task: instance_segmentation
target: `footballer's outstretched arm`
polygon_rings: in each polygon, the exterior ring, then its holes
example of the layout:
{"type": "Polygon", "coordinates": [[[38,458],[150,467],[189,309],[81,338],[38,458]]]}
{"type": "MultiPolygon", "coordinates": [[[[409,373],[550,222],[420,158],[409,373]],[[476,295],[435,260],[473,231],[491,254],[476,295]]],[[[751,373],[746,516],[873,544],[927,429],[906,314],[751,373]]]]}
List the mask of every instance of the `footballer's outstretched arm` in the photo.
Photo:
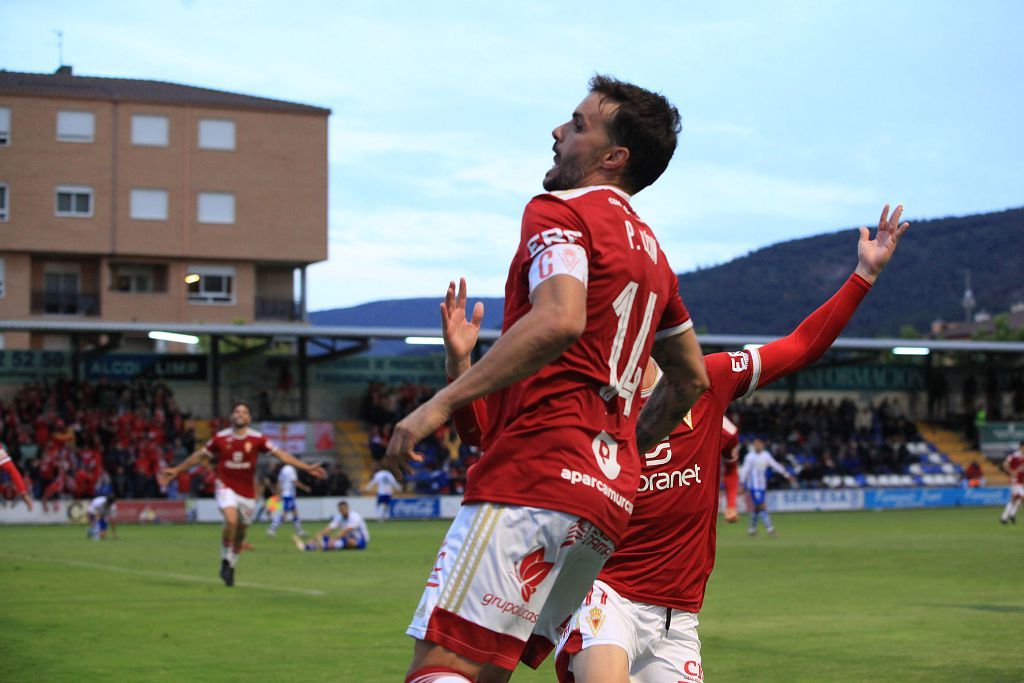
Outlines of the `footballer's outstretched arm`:
{"type": "Polygon", "coordinates": [[[586,285],[571,275],[556,275],[533,288],[531,309],[505,332],[484,357],[470,367],[456,380],[414,411],[395,426],[386,456],[393,470],[401,470],[408,459],[416,459],[415,445],[451,417],[454,410],[476,399],[529,376],[557,358],[579,338],[586,326],[586,285]]]}
{"type": "Polygon", "coordinates": [[[183,471],[186,471],[203,460],[210,460],[211,454],[204,446],[196,450],[178,465],[165,468],[157,475],[158,483],[162,486],[166,486],[183,471]]]}
{"type": "Polygon", "coordinates": [[[816,361],[836,340],[871,287],[894,253],[899,241],[909,224],[899,222],[903,207],[899,205],[890,217],[888,204],[882,212],[875,238],[871,239],[867,228],[861,226],[858,247],[858,264],[853,274],[831,298],[809,316],[790,334],[759,349],[760,375],[753,379],[756,385],[748,390],[748,395],[754,388],[763,387],[816,361]]]}
{"type": "Polygon", "coordinates": [[[295,468],[306,472],[317,478],[322,479],[326,477],[326,473],[320,463],[308,464],[292,455],[292,454],[278,447],[275,447],[270,450],[270,454],[286,464],[292,465],[295,468]]]}
{"type": "Polygon", "coordinates": [[[691,328],[681,333],[656,341],[652,349],[652,355],[664,373],[639,415],[636,428],[637,446],[640,453],[646,453],[679,424],[697,399],[710,385],[701,349],[695,333],[691,328]]]}

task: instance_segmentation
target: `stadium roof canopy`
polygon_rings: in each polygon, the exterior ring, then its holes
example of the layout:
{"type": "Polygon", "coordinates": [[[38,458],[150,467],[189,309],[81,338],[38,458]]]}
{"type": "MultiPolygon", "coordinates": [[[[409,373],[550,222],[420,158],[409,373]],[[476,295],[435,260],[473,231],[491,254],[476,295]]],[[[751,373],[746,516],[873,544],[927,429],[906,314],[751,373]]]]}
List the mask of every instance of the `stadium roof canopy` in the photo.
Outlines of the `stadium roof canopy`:
{"type": "MultiPolygon", "coordinates": [[[[14,331],[67,334],[145,334],[153,330],[201,336],[242,337],[289,337],[307,339],[385,340],[403,340],[409,337],[438,337],[438,328],[323,326],[301,324],[218,324],[99,321],[46,319],[48,320],[0,320],[0,331],[14,331]]],[[[841,337],[833,344],[833,348],[858,350],[881,350],[899,347],[921,347],[936,351],[959,352],[1024,353],[1024,342],[1002,342],[998,341],[841,337]]],[[[708,346],[740,348],[748,344],[765,344],[779,337],[764,335],[740,335],[700,334],[700,341],[708,346]]],[[[482,329],[479,338],[485,342],[494,342],[500,335],[500,331],[492,329],[482,329]]]]}

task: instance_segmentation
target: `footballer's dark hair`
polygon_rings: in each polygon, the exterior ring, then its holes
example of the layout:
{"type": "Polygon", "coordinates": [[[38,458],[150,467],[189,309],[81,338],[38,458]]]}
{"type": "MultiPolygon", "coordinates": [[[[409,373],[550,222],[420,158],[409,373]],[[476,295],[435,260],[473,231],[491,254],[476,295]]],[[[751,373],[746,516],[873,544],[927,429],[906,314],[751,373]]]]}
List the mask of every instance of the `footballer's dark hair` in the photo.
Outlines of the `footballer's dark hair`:
{"type": "Polygon", "coordinates": [[[252,410],[248,402],[242,401],[237,401],[232,404],[231,410],[232,412],[239,406],[244,406],[251,414],[252,410]]]}
{"type": "Polygon", "coordinates": [[[606,129],[613,144],[625,147],[630,151],[630,156],[624,171],[623,181],[630,193],[634,194],[655,182],[666,169],[674,153],[681,128],[679,111],[662,95],[607,75],[597,74],[589,82],[589,91],[619,105],[615,114],[606,121],[606,129]]]}

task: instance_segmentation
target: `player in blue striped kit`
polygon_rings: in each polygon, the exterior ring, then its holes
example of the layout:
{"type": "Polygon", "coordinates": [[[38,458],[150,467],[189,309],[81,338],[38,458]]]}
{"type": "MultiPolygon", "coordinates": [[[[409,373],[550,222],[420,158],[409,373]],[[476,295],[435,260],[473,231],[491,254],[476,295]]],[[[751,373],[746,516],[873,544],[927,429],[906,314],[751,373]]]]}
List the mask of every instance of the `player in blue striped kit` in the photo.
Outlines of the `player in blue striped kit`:
{"type": "Polygon", "coordinates": [[[745,457],[739,473],[739,478],[749,493],[753,507],[747,534],[752,536],[756,534],[759,517],[763,523],[768,534],[773,536],[777,533],[766,508],[767,470],[770,468],[787,478],[791,484],[795,484],[795,480],[772,456],[765,448],[763,440],[755,439],[750,450],[745,457]]]}

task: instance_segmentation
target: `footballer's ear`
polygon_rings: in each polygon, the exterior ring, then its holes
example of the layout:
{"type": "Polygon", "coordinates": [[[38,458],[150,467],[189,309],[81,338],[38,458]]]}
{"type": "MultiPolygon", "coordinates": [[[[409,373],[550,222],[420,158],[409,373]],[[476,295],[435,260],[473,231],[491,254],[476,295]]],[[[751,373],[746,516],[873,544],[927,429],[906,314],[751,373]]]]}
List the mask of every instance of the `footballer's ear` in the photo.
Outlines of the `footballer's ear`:
{"type": "Polygon", "coordinates": [[[623,146],[615,145],[611,145],[603,155],[601,161],[602,168],[608,171],[623,172],[630,158],[630,153],[629,149],[623,146]]]}

